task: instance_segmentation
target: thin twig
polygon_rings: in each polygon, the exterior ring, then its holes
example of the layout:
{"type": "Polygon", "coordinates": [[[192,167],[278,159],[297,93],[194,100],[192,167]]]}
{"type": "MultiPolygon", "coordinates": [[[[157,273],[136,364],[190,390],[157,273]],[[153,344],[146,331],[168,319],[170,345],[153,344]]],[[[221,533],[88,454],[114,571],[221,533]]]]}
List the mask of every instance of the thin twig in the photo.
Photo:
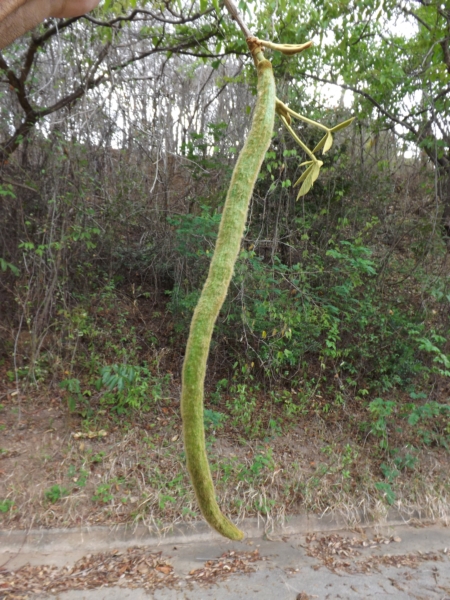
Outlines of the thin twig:
{"type": "Polygon", "coordinates": [[[225,5],[233,20],[235,20],[239,26],[243,33],[246,39],[253,36],[252,34],[242,19],[238,12],[237,8],[232,0],[224,0],[224,5],[225,5]]]}

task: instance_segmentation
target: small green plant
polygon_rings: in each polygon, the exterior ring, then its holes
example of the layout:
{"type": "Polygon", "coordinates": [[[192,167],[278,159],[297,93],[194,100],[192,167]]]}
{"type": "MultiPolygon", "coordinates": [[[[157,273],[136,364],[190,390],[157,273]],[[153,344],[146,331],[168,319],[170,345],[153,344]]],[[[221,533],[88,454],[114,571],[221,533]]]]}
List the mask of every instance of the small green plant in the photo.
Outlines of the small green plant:
{"type": "Polygon", "coordinates": [[[377,398],[369,403],[369,410],[374,420],[371,426],[371,432],[380,439],[379,445],[383,449],[387,449],[388,445],[388,424],[387,419],[393,415],[396,404],[394,401],[386,401],[381,398],[377,398]]]}
{"type": "Polygon", "coordinates": [[[10,511],[13,507],[14,506],[14,502],[12,500],[8,499],[2,499],[4,500],[0,500],[0,513],[6,513],[10,511]]]}
{"type": "Polygon", "coordinates": [[[450,357],[439,347],[447,342],[447,338],[431,330],[428,337],[417,337],[416,340],[420,350],[430,354],[433,358],[433,365],[430,371],[446,377],[450,377],[450,357]]]}
{"type": "Polygon", "coordinates": [[[419,458],[413,454],[408,452],[403,456],[396,456],[394,459],[394,464],[398,469],[403,470],[408,469],[413,470],[417,463],[419,458]]]}
{"type": "Polygon", "coordinates": [[[273,471],[275,465],[274,460],[272,454],[274,453],[270,447],[266,452],[259,453],[254,456],[253,461],[249,469],[253,476],[259,476],[262,471],[266,469],[273,471]]]}
{"type": "Polygon", "coordinates": [[[210,409],[204,409],[204,426],[206,430],[211,430],[215,431],[219,430],[223,428],[227,417],[224,413],[210,409]]]}
{"type": "Polygon", "coordinates": [[[223,392],[227,389],[228,385],[228,380],[226,379],[222,379],[217,382],[215,391],[211,393],[210,398],[211,403],[216,405],[220,404],[221,399],[223,392]]]}
{"type": "Polygon", "coordinates": [[[89,404],[88,399],[82,393],[80,380],[76,378],[62,380],[59,385],[60,388],[67,391],[67,403],[69,412],[73,413],[76,409],[78,405],[83,405],[89,404]]]}
{"type": "Polygon", "coordinates": [[[268,427],[268,438],[275,437],[280,437],[284,434],[283,433],[282,425],[279,419],[275,417],[270,419],[269,418],[268,427]]]}
{"type": "Polygon", "coordinates": [[[394,504],[396,497],[395,493],[392,488],[391,484],[386,482],[376,482],[375,485],[376,489],[380,491],[385,498],[388,504],[390,505],[394,504]]]}
{"type": "Polygon", "coordinates": [[[342,463],[342,475],[346,480],[351,476],[349,467],[354,464],[360,453],[349,444],[346,444],[343,450],[341,459],[342,463]]]}
{"type": "Polygon", "coordinates": [[[410,412],[408,418],[408,423],[414,426],[421,422],[437,419],[440,417],[450,417],[450,404],[442,404],[435,401],[428,402],[420,406],[409,404],[410,412]]]}
{"type": "Polygon", "coordinates": [[[104,483],[99,485],[98,485],[94,494],[92,497],[92,501],[101,503],[105,504],[112,500],[113,496],[111,492],[112,483],[104,483]]]}
{"type": "Polygon", "coordinates": [[[262,422],[261,416],[256,416],[256,405],[257,401],[255,393],[258,388],[245,383],[238,383],[230,386],[231,399],[227,401],[226,405],[232,416],[232,425],[240,429],[243,429],[245,433],[251,437],[257,437],[260,433],[262,422]]]}
{"type": "Polygon", "coordinates": [[[113,364],[101,368],[101,379],[96,387],[100,388],[102,384],[107,390],[103,396],[101,402],[110,405],[118,414],[122,414],[131,409],[138,410],[147,410],[153,405],[164,398],[170,378],[169,374],[163,377],[155,377],[146,366],[136,366],[125,364],[113,364]]]}
{"type": "Polygon", "coordinates": [[[263,515],[268,515],[274,507],[276,505],[276,501],[273,499],[271,499],[263,497],[254,501],[254,506],[257,511],[263,515]]]}
{"type": "Polygon", "coordinates": [[[99,464],[104,461],[103,460],[105,456],[105,452],[103,451],[101,451],[92,456],[91,461],[91,462],[95,464],[99,464]]]}
{"type": "Polygon", "coordinates": [[[385,463],[380,464],[380,469],[383,474],[383,475],[388,483],[392,483],[396,478],[400,476],[400,471],[394,466],[388,465],[385,463]]]}
{"type": "Polygon", "coordinates": [[[86,486],[89,475],[88,471],[81,469],[78,473],[75,467],[71,464],[68,471],[68,477],[74,482],[75,486],[81,488],[86,486]]]}
{"type": "Polygon", "coordinates": [[[69,494],[69,490],[66,488],[59,485],[53,485],[52,487],[45,491],[45,496],[48,501],[52,503],[56,503],[56,502],[69,494]]]}
{"type": "MultiPolygon", "coordinates": [[[[408,416],[407,419],[409,425],[413,426],[418,435],[426,446],[435,443],[448,448],[450,439],[450,405],[439,403],[435,401],[431,401],[420,405],[414,403],[410,403],[405,407],[408,416]]],[[[411,398],[414,395],[410,394],[411,398]]]]}
{"type": "Polygon", "coordinates": [[[170,503],[175,504],[176,502],[176,498],[170,495],[166,494],[161,494],[159,497],[159,508],[163,510],[164,510],[167,503],[170,503]]]}
{"type": "Polygon", "coordinates": [[[308,411],[308,400],[309,394],[301,393],[302,394],[295,394],[293,390],[283,389],[279,391],[270,391],[269,395],[275,403],[280,404],[280,402],[287,417],[296,417],[297,415],[306,414],[308,411]],[[297,399],[294,398],[297,395],[297,399]]]}

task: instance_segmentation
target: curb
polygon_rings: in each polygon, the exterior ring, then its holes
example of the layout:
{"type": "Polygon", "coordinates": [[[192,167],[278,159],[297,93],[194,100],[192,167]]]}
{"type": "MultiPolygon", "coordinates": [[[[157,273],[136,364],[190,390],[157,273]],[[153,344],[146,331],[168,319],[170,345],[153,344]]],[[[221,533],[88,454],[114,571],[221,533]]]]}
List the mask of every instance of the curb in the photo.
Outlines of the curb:
{"type": "MultiPolygon", "coordinates": [[[[224,541],[224,538],[214,531],[204,522],[197,522],[190,524],[170,525],[159,529],[142,526],[120,525],[109,527],[99,526],[64,529],[31,529],[27,531],[19,530],[0,530],[0,552],[62,552],[83,550],[85,552],[100,552],[113,547],[118,549],[134,545],[182,544],[192,542],[224,541]]],[[[313,515],[304,514],[286,518],[285,524],[278,526],[272,522],[270,526],[261,519],[246,519],[238,524],[246,532],[246,538],[261,538],[269,532],[268,539],[282,535],[286,536],[319,532],[346,530],[352,527],[346,519],[327,515],[320,517],[313,515]]],[[[374,521],[365,515],[360,515],[356,525],[361,528],[376,527],[388,527],[406,525],[413,520],[415,522],[430,523],[429,519],[422,519],[419,511],[403,513],[391,509],[383,520],[374,521]]]]}

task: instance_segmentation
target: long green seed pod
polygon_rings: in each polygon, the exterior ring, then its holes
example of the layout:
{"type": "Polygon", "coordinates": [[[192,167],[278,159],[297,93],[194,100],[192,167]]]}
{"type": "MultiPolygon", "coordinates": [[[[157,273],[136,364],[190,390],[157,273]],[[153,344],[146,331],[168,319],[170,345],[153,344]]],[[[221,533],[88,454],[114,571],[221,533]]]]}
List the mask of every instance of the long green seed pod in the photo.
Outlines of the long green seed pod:
{"type": "MultiPolygon", "coordinates": [[[[274,124],[275,104],[275,84],[271,63],[264,59],[257,64],[258,76],[258,93],[252,125],[245,144],[239,156],[233,173],[224,208],[215,249],[206,281],[192,319],[183,367],[182,380],[181,409],[187,466],[202,514],[208,523],[222,535],[234,540],[241,540],[245,534],[222,514],[215,498],[215,492],[206,452],[203,413],[204,382],[209,351],[214,325],[227,293],[240,247],[248,212],[248,206],[257,177],[270,142],[274,124]]],[[[257,58],[263,57],[260,52],[257,58]]]]}

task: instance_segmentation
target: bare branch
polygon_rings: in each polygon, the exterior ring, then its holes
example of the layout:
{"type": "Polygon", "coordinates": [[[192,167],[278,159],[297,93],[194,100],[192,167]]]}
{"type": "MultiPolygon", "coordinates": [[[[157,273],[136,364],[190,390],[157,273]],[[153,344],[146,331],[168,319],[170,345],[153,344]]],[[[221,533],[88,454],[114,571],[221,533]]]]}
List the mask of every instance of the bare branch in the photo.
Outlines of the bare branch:
{"type": "Polygon", "coordinates": [[[84,15],[83,18],[97,25],[107,27],[112,27],[118,23],[134,21],[136,16],[141,15],[149,16],[158,21],[166,24],[177,25],[185,24],[197,20],[201,17],[214,12],[215,8],[211,8],[202,13],[198,12],[188,17],[179,16],[178,20],[171,20],[152,12],[152,11],[141,9],[136,9],[131,12],[130,15],[116,17],[108,21],[101,21],[88,14],[84,15]]]}
{"type": "Polygon", "coordinates": [[[400,5],[398,5],[400,9],[404,14],[412,16],[423,26],[429,31],[432,32],[432,28],[420,17],[412,10],[400,5]]]}
{"type": "Polygon", "coordinates": [[[244,35],[246,39],[253,36],[252,34],[246,24],[245,24],[232,0],[224,0],[224,4],[230,14],[232,19],[236,21],[244,35]]]}
{"type": "Polygon", "coordinates": [[[24,81],[18,78],[6,62],[6,61],[0,51],[0,67],[5,73],[9,83],[11,87],[15,92],[17,98],[20,105],[26,113],[30,113],[34,111],[28,100],[25,88],[24,81]]]}
{"type": "Polygon", "coordinates": [[[300,72],[300,74],[319,82],[334,85],[346,90],[351,91],[366,98],[385,116],[394,122],[408,129],[412,133],[417,136],[418,132],[408,123],[404,120],[399,118],[392,114],[383,107],[368,93],[353,86],[341,83],[337,83],[333,81],[319,77],[310,73],[304,72],[300,72]]]}

